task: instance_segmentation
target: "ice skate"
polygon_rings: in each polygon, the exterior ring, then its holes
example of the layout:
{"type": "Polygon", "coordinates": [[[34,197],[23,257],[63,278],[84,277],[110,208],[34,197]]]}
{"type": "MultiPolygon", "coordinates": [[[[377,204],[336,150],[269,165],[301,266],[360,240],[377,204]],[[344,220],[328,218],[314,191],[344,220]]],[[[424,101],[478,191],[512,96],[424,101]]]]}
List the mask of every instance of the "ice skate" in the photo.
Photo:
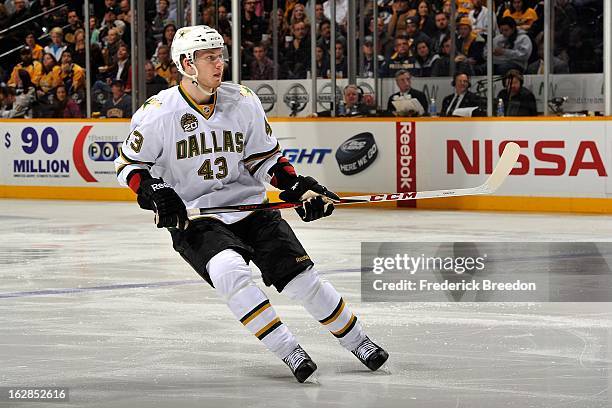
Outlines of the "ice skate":
{"type": "Polygon", "coordinates": [[[379,346],[373,342],[366,336],[364,340],[354,349],[351,351],[363,364],[367,366],[370,370],[375,371],[381,367],[385,363],[389,356],[387,352],[379,346]]]}
{"type": "Polygon", "coordinates": [[[298,382],[302,383],[313,374],[317,367],[308,354],[299,345],[287,356],[283,360],[289,367],[296,378],[298,382]]]}

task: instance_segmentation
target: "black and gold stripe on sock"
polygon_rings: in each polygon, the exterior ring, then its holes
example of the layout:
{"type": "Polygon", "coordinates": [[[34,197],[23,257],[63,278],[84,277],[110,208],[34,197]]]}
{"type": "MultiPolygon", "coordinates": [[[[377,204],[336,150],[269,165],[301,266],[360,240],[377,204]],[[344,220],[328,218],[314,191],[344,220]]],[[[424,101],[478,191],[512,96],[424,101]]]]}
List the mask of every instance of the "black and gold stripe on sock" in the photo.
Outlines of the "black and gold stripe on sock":
{"type": "Polygon", "coordinates": [[[340,315],[344,309],[345,305],[344,299],[340,298],[340,300],[338,304],[331,314],[326,318],[322,320],[318,321],[323,325],[327,325],[333,323],[340,315]]]}
{"type": "Polygon", "coordinates": [[[264,338],[274,330],[279,327],[283,323],[279,320],[281,319],[277,317],[274,319],[255,334],[255,335],[259,340],[263,340],[263,338],[264,338]]]}
{"type": "Polygon", "coordinates": [[[241,323],[246,326],[249,323],[259,315],[265,310],[271,306],[268,299],[267,299],[256,306],[249,312],[240,319],[241,323]]]}
{"type": "Polygon", "coordinates": [[[357,319],[355,315],[351,314],[351,317],[348,322],[342,329],[335,332],[331,332],[335,337],[340,338],[344,337],[347,334],[352,330],[355,325],[357,321],[357,319]]]}

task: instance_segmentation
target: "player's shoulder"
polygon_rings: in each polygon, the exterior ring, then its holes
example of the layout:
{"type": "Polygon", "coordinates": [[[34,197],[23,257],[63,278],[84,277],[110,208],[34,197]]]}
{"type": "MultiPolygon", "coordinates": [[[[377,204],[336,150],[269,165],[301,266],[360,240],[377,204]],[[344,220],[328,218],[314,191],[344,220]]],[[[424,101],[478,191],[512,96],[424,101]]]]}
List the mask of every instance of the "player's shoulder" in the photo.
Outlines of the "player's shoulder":
{"type": "Polygon", "coordinates": [[[259,100],[258,99],[257,95],[249,88],[243,85],[227,82],[223,82],[217,91],[218,95],[217,103],[228,103],[232,104],[243,103],[249,104],[254,103],[259,100]]]}
{"type": "Polygon", "coordinates": [[[161,91],[157,94],[152,96],[147,99],[132,117],[132,122],[142,122],[146,120],[158,120],[162,117],[173,113],[177,105],[178,107],[177,101],[179,97],[178,87],[176,86],[161,91]]]}

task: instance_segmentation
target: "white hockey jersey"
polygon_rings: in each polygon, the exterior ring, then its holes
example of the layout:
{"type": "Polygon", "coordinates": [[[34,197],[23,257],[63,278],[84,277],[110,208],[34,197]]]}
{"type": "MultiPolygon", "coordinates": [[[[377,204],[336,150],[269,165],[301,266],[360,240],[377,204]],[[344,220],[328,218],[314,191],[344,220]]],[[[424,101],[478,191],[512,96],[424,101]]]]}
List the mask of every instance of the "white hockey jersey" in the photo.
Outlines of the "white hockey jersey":
{"type": "MultiPolygon", "coordinates": [[[[248,87],[224,82],[218,89],[210,105],[198,105],[180,85],[164,90],[147,100],[133,116],[129,135],[121,147],[119,157],[114,161],[120,185],[127,186],[127,175],[136,169],[147,169],[155,177],[160,177],[171,185],[184,202],[188,209],[217,206],[262,203],[266,198],[265,182],[269,182],[268,170],[281,155],[279,143],[273,135],[258,97],[248,87]]],[[[214,215],[224,223],[233,223],[247,216],[249,212],[214,215]]]]}

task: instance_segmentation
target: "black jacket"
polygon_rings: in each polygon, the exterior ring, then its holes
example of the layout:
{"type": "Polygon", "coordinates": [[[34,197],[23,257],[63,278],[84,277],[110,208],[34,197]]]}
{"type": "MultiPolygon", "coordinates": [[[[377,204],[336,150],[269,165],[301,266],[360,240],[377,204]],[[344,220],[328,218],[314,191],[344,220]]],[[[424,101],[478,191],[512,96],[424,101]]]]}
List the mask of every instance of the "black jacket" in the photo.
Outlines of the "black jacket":
{"type": "MultiPolygon", "coordinates": [[[[422,106],[424,110],[424,115],[428,115],[428,102],[425,94],[422,92],[411,88],[407,93],[409,95],[413,98],[416,98],[422,106]]],[[[387,111],[392,114],[396,111],[392,101],[399,97],[400,97],[400,92],[396,92],[389,97],[387,107],[387,111]]]]}
{"type": "MultiPolygon", "coordinates": [[[[467,91],[460,103],[454,109],[461,108],[476,107],[480,108],[473,112],[472,116],[483,116],[483,100],[479,96],[472,92],[467,91]]],[[[447,110],[449,107],[453,99],[455,94],[454,93],[447,96],[443,99],[442,108],[440,112],[440,116],[453,116],[452,113],[447,114],[447,110]]]]}
{"type": "Polygon", "coordinates": [[[510,98],[507,90],[505,89],[500,91],[494,104],[495,107],[498,100],[502,99],[504,103],[504,112],[505,116],[538,116],[537,108],[535,96],[532,92],[525,88],[521,87],[518,95],[510,98]]]}

